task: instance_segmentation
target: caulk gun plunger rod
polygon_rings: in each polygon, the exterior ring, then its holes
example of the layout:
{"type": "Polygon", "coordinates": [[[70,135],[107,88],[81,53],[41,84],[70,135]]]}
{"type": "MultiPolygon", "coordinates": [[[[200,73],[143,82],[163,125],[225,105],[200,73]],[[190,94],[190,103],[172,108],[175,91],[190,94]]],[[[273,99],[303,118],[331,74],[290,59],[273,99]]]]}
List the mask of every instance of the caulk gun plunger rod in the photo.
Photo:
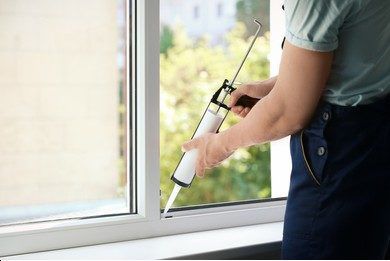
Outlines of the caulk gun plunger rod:
{"type": "Polygon", "coordinates": [[[238,69],[233,78],[231,82],[230,81],[230,86],[234,86],[233,85],[240,71],[248,56],[256,40],[260,33],[262,25],[257,19],[254,19],[254,21],[258,26],[258,28],[250,45],[241,63],[238,68],[238,69]]]}

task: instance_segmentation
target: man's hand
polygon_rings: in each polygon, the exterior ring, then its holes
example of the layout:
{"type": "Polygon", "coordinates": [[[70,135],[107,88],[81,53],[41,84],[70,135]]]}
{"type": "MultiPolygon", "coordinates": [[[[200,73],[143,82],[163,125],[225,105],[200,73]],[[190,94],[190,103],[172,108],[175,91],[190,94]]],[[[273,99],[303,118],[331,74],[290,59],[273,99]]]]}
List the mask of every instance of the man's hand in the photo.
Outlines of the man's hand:
{"type": "Polygon", "coordinates": [[[252,107],[247,107],[239,105],[236,105],[238,101],[241,97],[245,95],[253,98],[260,99],[266,96],[272,89],[277,79],[277,75],[265,81],[257,82],[253,82],[240,85],[235,91],[231,93],[229,107],[231,107],[231,111],[238,116],[244,118],[248,114],[252,107]]]}
{"type": "Polygon", "coordinates": [[[220,134],[207,133],[206,134],[186,142],[182,146],[182,150],[185,152],[189,151],[193,149],[197,149],[198,153],[196,165],[196,176],[203,177],[206,169],[209,169],[218,165],[224,160],[230,156],[234,151],[230,151],[225,147],[226,142],[221,140],[220,134]]]}

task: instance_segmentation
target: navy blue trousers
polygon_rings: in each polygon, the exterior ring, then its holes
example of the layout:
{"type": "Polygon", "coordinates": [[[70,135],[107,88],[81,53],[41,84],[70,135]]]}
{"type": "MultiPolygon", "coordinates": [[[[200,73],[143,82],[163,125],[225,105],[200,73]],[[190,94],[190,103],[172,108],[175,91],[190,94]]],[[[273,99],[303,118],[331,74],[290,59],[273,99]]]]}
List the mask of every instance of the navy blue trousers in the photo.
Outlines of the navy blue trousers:
{"type": "Polygon", "coordinates": [[[299,133],[292,135],[290,143],[292,160],[292,170],[285,216],[282,249],[282,258],[287,259],[384,259],[389,242],[390,226],[390,96],[372,104],[353,107],[336,106],[325,102],[321,102],[309,126],[299,133]]]}

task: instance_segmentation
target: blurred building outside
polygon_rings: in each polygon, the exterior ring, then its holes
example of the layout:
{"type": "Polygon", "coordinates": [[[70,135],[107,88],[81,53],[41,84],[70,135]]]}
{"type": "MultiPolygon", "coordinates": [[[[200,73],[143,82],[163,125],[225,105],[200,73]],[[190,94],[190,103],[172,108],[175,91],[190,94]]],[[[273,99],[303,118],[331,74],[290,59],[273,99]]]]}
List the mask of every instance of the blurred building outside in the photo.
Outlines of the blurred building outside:
{"type": "Polygon", "coordinates": [[[161,18],[160,27],[168,26],[168,27],[173,28],[176,26],[183,26],[191,39],[195,40],[201,37],[205,36],[209,37],[210,43],[213,45],[223,44],[227,32],[232,29],[236,22],[236,6],[237,0],[206,0],[208,1],[200,0],[185,1],[181,0],[164,0],[160,2],[160,16],[161,18]]]}

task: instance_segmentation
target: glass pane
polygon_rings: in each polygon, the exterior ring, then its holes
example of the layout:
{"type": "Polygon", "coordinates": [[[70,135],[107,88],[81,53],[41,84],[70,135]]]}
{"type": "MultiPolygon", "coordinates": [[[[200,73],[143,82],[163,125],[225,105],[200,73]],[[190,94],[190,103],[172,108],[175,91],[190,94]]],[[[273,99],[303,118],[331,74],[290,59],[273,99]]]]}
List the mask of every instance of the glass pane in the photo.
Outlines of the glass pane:
{"type": "MultiPolygon", "coordinates": [[[[238,77],[238,82],[243,82],[263,80],[269,78],[269,59],[270,45],[269,0],[244,0],[224,1],[216,0],[202,1],[190,0],[185,1],[171,0],[160,0],[160,87],[161,93],[160,104],[160,119],[161,183],[161,207],[165,206],[174,184],[170,179],[182,155],[181,144],[192,136],[200,119],[212,96],[222,84],[224,79],[231,79],[244,56],[257,28],[252,19],[257,17],[263,24],[262,32],[238,77]]],[[[204,179],[195,178],[190,188],[181,190],[173,206],[184,206],[258,199],[266,199],[271,197],[270,149],[269,143],[245,149],[240,149],[228,160],[218,167],[207,171],[204,179]]],[[[239,119],[230,113],[221,128],[223,129],[235,124],[239,119]]]]}
{"type": "Polygon", "coordinates": [[[129,213],[129,205],[126,164],[126,127],[127,121],[126,60],[126,0],[62,0],[56,1],[34,0],[0,0],[0,125],[0,224],[69,218],[122,213],[129,213]]]}

